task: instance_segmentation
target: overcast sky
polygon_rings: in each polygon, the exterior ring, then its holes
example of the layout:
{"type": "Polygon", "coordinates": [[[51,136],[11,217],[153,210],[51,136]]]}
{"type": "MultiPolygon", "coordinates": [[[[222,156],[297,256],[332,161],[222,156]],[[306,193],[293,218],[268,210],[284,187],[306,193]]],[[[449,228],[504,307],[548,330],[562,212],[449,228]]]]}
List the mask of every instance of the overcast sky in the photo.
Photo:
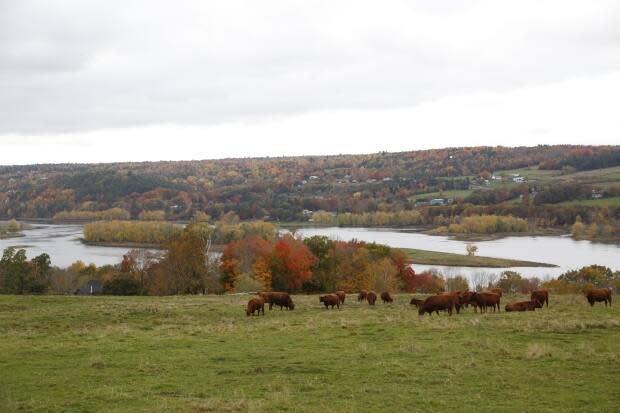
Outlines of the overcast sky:
{"type": "Polygon", "coordinates": [[[55,162],[103,162],[127,160],[193,159],[245,156],[357,153],[475,145],[535,145],[541,143],[620,144],[620,1],[571,0],[472,1],[310,1],[202,1],[0,0],[0,164],[55,162]]]}

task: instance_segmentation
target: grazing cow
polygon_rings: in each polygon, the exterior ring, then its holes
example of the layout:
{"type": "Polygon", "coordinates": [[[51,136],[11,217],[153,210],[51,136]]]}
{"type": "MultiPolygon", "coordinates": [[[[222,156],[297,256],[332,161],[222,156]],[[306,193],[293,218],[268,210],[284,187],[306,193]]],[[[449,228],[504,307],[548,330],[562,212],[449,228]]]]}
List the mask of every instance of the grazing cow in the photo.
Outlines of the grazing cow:
{"type": "Polygon", "coordinates": [[[389,292],[385,291],[381,293],[381,298],[383,303],[391,303],[393,302],[393,298],[391,296],[389,292]]]}
{"type": "Polygon", "coordinates": [[[289,310],[294,310],[294,304],[289,294],[285,292],[262,292],[258,294],[265,300],[265,302],[269,304],[269,309],[271,310],[274,304],[280,307],[280,311],[284,306],[289,310]]]}
{"type": "Polygon", "coordinates": [[[466,309],[471,303],[476,309],[475,304],[472,300],[473,293],[469,291],[464,291],[466,292],[461,292],[458,297],[459,304],[461,308],[465,307],[466,309]]]}
{"type": "Polygon", "coordinates": [[[420,306],[424,301],[424,300],[413,298],[412,298],[410,302],[410,305],[415,305],[418,309],[420,306]]]}
{"type": "Polygon", "coordinates": [[[366,297],[368,304],[374,306],[377,298],[377,294],[373,291],[368,291],[366,295],[366,297]]]}
{"type": "Polygon", "coordinates": [[[343,291],[338,291],[334,293],[339,297],[340,304],[344,304],[345,303],[346,293],[343,291]]]}
{"type": "Polygon", "coordinates": [[[610,307],[612,303],[612,294],[611,289],[607,288],[596,288],[598,289],[593,289],[587,292],[585,295],[590,305],[593,306],[597,302],[605,302],[606,307],[609,302],[610,307]]]}
{"type": "Polygon", "coordinates": [[[505,312],[524,311],[535,311],[536,308],[542,308],[541,302],[537,300],[533,300],[529,301],[525,301],[510,303],[505,306],[505,312]]]}
{"type": "Polygon", "coordinates": [[[473,293],[472,297],[472,301],[475,302],[476,307],[480,309],[481,312],[487,312],[487,307],[492,307],[494,313],[495,310],[500,311],[500,296],[496,294],[488,292],[481,292],[479,293],[473,293]]]}
{"type": "Polygon", "coordinates": [[[541,289],[537,290],[535,290],[531,292],[531,300],[536,300],[538,301],[542,304],[546,304],[546,307],[548,307],[549,294],[547,290],[541,289]]]}
{"type": "Polygon", "coordinates": [[[442,295],[429,296],[425,301],[418,306],[418,314],[423,316],[426,312],[430,315],[435,311],[439,315],[439,311],[447,311],[451,317],[453,311],[454,305],[454,295],[442,295]]]}
{"type": "Polygon", "coordinates": [[[324,304],[327,310],[330,305],[333,310],[334,306],[336,306],[339,310],[340,306],[340,298],[338,295],[334,294],[329,294],[325,295],[321,295],[318,300],[324,304]]]}
{"type": "Polygon", "coordinates": [[[358,302],[366,300],[368,291],[364,290],[361,290],[358,295],[358,302]]]}
{"type": "Polygon", "coordinates": [[[251,299],[250,299],[247,305],[246,310],[246,314],[247,316],[254,315],[255,312],[257,312],[257,316],[260,316],[262,310],[262,314],[264,315],[264,308],[265,300],[261,297],[256,297],[251,299]]]}

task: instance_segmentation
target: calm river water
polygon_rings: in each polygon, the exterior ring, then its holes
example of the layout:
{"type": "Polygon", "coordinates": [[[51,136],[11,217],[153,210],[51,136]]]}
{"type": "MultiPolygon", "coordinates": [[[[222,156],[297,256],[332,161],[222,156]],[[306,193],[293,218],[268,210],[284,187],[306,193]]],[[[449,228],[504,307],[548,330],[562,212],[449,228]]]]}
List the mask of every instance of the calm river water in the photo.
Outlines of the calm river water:
{"type": "MultiPolygon", "coordinates": [[[[493,257],[518,259],[556,264],[559,268],[522,267],[512,269],[526,276],[556,276],[567,270],[593,264],[605,265],[615,270],[620,270],[620,246],[573,240],[568,236],[554,237],[509,237],[497,240],[477,242],[479,255],[493,257]]],[[[0,240],[0,251],[9,246],[21,246],[26,249],[29,258],[44,252],[49,253],[53,265],[65,267],[78,260],[99,265],[118,263],[129,248],[89,246],[81,243],[79,239],[82,235],[82,225],[67,225],[37,224],[37,229],[25,231],[25,237],[0,240]]],[[[412,248],[464,254],[466,243],[441,236],[433,236],[411,232],[383,229],[353,228],[305,228],[297,230],[297,234],[304,236],[325,235],[333,239],[348,240],[354,239],[385,244],[393,247],[412,248]]],[[[470,276],[481,272],[498,274],[506,269],[429,266],[413,264],[414,270],[420,271],[435,267],[446,275],[463,275],[470,276]]]]}

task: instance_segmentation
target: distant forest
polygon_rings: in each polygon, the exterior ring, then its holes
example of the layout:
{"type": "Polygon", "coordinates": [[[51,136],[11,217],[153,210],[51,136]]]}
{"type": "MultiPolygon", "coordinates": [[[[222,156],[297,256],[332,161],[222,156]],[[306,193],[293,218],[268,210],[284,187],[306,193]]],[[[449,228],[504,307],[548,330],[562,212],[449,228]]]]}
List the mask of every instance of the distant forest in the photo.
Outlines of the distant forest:
{"type": "MultiPolygon", "coordinates": [[[[620,146],[561,146],[451,148],[408,152],[353,155],[228,159],[219,160],[98,164],[67,164],[0,167],[0,219],[70,217],[95,217],[103,211],[121,211],[113,218],[132,219],[154,216],[169,220],[189,220],[199,212],[216,219],[231,211],[244,220],[306,221],[317,211],[339,214],[391,213],[420,210],[422,224],[447,225],[442,220],[457,215],[485,214],[506,215],[535,219],[546,225],[573,225],[578,214],[587,224],[596,214],[599,207],[583,205],[563,206],[564,201],[589,198],[593,190],[612,197],[620,195],[620,188],[609,184],[600,188],[578,182],[556,185],[528,182],[497,189],[483,187],[495,172],[534,167],[541,172],[554,170],[572,173],[620,165],[620,146]],[[425,195],[447,191],[468,191],[479,187],[487,190],[473,191],[447,205],[430,207],[424,203],[425,195]]],[[[617,209],[605,212],[613,219],[619,218],[617,209]]]]}

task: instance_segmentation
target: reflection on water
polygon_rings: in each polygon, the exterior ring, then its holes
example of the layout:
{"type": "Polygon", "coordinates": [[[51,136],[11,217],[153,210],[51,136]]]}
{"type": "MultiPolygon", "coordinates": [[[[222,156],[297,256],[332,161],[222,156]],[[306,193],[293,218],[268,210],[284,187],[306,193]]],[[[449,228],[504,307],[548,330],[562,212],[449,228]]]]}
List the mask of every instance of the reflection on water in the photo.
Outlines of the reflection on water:
{"type": "Polygon", "coordinates": [[[89,246],[78,241],[83,235],[82,225],[65,225],[36,224],[36,229],[24,231],[24,237],[5,239],[0,239],[0,249],[3,250],[11,245],[26,249],[28,257],[31,258],[42,253],[49,253],[53,266],[65,267],[78,260],[88,263],[94,263],[98,265],[113,264],[119,263],[122,257],[129,249],[125,248],[89,246]]]}
{"type": "MultiPolygon", "coordinates": [[[[504,268],[505,269],[433,266],[413,264],[413,268],[418,272],[434,267],[446,275],[471,275],[482,272],[498,274],[506,270],[514,270],[527,277],[536,276],[542,278],[550,276],[554,277],[570,269],[577,269],[587,265],[596,264],[607,266],[615,270],[620,270],[620,246],[582,241],[577,241],[567,236],[525,236],[521,237],[509,237],[495,240],[474,242],[479,247],[477,255],[500,258],[507,258],[555,264],[558,268],[532,267],[504,268]]],[[[325,235],[333,239],[347,240],[356,239],[364,241],[381,243],[394,247],[419,249],[464,254],[467,242],[455,240],[445,236],[434,236],[417,233],[378,229],[329,227],[331,228],[307,228],[298,230],[297,233],[305,237],[315,235],[325,235]]]]}
{"type": "MultiPolygon", "coordinates": [[[[604,265],[616,270],[620,270],[620,246],[572,240],[569,236],[555,237],[511,237],[489,241],[476,242],[479,255],[484,256],[525,260],[557,264],[559,268],[528,267],[512,268],[525,276],[556,276],[568,270],[592,264],[604,265]]],[[[25,246],[29,258],[45,252],[50,255],[53,265],[64,267],[78,260],[99,265],[119,263],[122,257],[130,248],[125,248],[90,246],[80,243],[79,239],[83,234],[81,225],[37,225],[36,229],[25,231],[25,237],[0,240],[0,251],[9,246],[25,246]]],[[[432,236],[419,233],[380,229],[354,228],[305,228],[297,230],[297,234],[304,236],[325,235],[333,239],[348,240],[354,239],[385,244],[393,247],[412,248],[464,254],[466,243],[441,236],[432,236]]],[[[507,269],[449,267],[420,265],[414,264],[414,269],[419,272],[431,268],[436,268],[446,275],[471,275],[482,272],[498,274],[507,269]]]]}

